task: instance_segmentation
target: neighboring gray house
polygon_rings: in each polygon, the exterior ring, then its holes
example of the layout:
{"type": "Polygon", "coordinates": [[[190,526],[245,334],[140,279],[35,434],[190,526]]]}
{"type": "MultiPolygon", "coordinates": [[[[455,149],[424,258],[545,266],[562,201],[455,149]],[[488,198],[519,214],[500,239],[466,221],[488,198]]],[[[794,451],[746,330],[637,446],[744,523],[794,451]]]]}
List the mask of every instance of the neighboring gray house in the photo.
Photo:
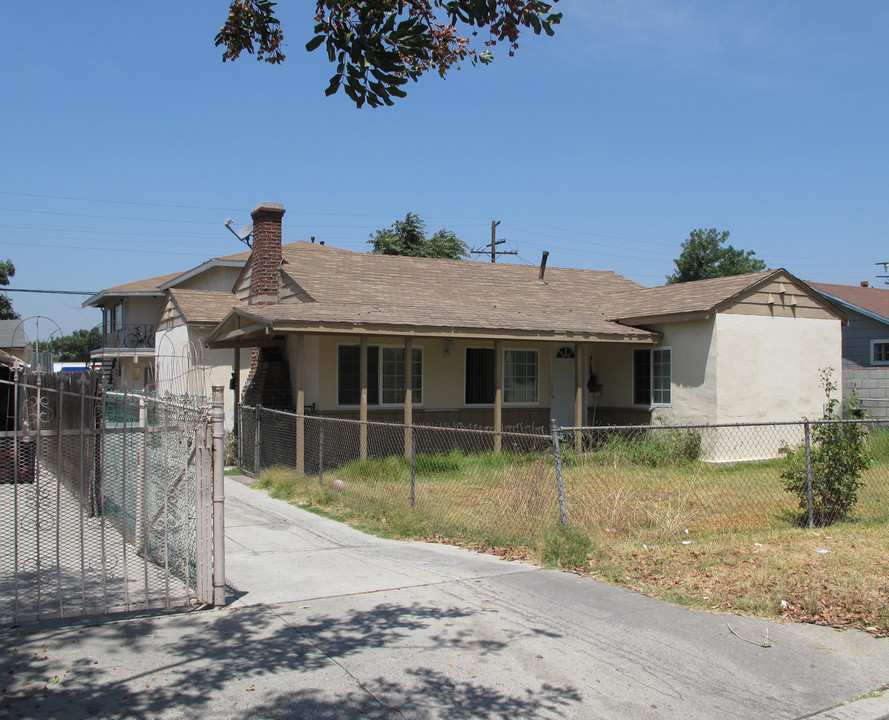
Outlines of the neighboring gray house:
{"type": "Polygon", "coordinates": [[[855,286],[821,283],[808,283],[811,287],[835,304],[842,308],[848,317],[850,323],[842,328],[842,373],[843,395],[846,399],[854,387],[857,391],[867,412],[874,417],[889,417],[889,289],[873,288],[867,283],[855,286]]]}

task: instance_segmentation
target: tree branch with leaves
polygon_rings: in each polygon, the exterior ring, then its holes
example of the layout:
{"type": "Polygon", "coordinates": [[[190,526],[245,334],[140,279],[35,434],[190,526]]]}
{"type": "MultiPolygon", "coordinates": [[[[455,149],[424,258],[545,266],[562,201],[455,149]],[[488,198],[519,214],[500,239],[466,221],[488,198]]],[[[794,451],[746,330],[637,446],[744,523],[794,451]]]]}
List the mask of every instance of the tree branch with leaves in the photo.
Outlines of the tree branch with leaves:
{"type": "MultiPolygon", "coordinates": [[[[0,294],[0,320],[14,319],[18,319],[19,315],[13,310],[10,298],[6,295],[0,294]]],[[[0,261],[0,286],[5,286],[9,285],[9,279],[15,275],[15,268],[11,260],[7,259],[6,261],[0,261]]]]}
{"type": "Polygon", "coordinates": [[[719,232],[715,228],[693,230],[683,243],[679,258],[674,259],[676,270],[665,278],[668,284],[672,284],[720,277],[758,272],[767,269],[764,261],[754,257],[755,252],[738,249],[730,245],[725,245],[730,235],[728,231],[719,232]]]}
{"type": "MultiPolygon", "coordinates": [[[[544,2],[537,0],[316,0],[314,35],[305,46],[309,52],[325,46],[329,61],[337,66],[326,90],[328,97],[342,88],[358,107],[388,105],[407,94],[403,86],[432,70],[444,77],[451,68],[467,60],[472,64],[489,64],[493,59],[493,48],[499,43],[506,43],[510,57],[515,53],[522,30],[552,36],[563,14],[553,12],[555,0],[544,2]]],[[[281,50],[284,37],[272,0],[231,0],[228,18],[215,39],[216,45],[224,48],[223,61],[233,60],[246,53],[273,64],[282,63],[286,56],[281,50]]]]}
{"type": "Polygon", "coordinates": [[[376,231],[367,242],[372,246],[371,253],[380,254],[450,259],[459,259],[468,257],[468,247],[451,231],[442,228],[435,232],[431,237],[427,238],[425,232],[425,224],[417,214],[408,212],[404,220],[396,220],[391,227],[376,231]]]}

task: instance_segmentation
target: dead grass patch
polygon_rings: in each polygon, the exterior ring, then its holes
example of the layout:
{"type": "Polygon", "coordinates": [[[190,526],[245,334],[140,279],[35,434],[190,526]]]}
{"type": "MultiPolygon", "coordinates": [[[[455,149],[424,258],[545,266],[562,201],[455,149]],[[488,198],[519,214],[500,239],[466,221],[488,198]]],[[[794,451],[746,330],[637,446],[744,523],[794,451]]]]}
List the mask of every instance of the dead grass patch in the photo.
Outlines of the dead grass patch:
{"type": "Polygon", "coordinates": [[[722,467],[691,463],[661,467],[597,463],[585,457],[572,458],[563,475],[570,528],[561,528],[554,467],[548,455],[463,455],[457,452],[418,463],[411,506],[410,467],[400,458],[367,461],[324,473],[323,483],[281,468],[263,471],[257,485],[275,496],[378,535],[444,542],[512,558],[518,557],[596,577],[672,603],[703,609],[861,629],[878,636],[889,636],[889,507],[885,495],[886,464],[871,466],[855,521],[813,531],[800,527],[797,500],[783,489],[779,461],[722,467]]]}

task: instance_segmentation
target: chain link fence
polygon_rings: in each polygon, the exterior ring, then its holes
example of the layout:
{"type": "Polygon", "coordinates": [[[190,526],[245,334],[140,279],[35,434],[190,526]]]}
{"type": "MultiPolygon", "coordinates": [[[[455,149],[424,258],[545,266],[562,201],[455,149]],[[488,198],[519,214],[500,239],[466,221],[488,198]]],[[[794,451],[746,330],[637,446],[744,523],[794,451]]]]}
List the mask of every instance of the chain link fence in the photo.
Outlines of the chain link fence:
{"type": "MultiPolygon", "coordinates": [[[[551,433],[412,426],[296,415],[257,407],[242,407],[240,419],[240,466],[255,475],[270,467],[292,468],[307,496],[320,504],[348,505],[354,512],[410,525],[412,532],[458,539],[486,538],[488,543],[523,544],[540,537],[560,522],[592,534],[625,533],[660,536],[686,533],[778,528],[806,522],[808,499],[787,490],[784,476],[793,457],[805,459],[806,422],[687,426],[649,426],[554,428],[551,433]]],[[[889,423],[868,420],[845,423],[866,427],[868,460],[852,515],[857,520],[885,522],[889,519],[889,423]]],[[[810,422],[808,436],[819,423],[810,422]]]]}

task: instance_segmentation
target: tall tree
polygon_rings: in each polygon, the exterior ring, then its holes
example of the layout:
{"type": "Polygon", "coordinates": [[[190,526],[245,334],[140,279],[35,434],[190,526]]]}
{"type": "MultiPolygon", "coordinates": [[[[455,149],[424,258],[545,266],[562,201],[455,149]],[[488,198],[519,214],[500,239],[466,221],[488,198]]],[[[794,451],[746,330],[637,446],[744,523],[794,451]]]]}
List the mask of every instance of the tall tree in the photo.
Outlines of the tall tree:
{"type": "Polygon", "coordinates": [[[371,253],[380,254],[453,259],[468,257],[468,247],[451,231],[442,228],[427,239],[425,232],[425,224],[416,214],[408,212],[403,221],[396,220],[391,227],[376,231],[368,242],[372,247],[371,253]]]}
{"type": "MultiPolygon", "coordinates": [[[[405,97],[404,85],[410,80],[416,81],[427,71],[434,70],[443,78],[450,68],[468,59],[472,64],[489,64],[493,59],[492,48],[499,42],[506,42],[510,57],[518,47],[518,37],[523,30],[554,35],[553,26],[560,22],[562,14],[553,12],[554,0],[547,2],[536,0],[316,0],[314,34],[305,47],[310,52],[324,45],[330,62],[337,66],[326,92],[327,96],[334,94],[341,88],[360,108],[365,102],[372,107],[393,104],[393,97],[405,97]],[[474,40],[485,29],[484,41],[474,40]]],[[[269,0],[230,0],[229,16],[215,38],[216,46],[224,46],[223,61],[237,59],[242,52],[256,55],[257,59],[276,64],[286,59],[281,50],[284,37],[275,9],[276,3],[269,0]]]]}
{"type": "Polygon", "coordinates": [[[682,244],[682,250],[679,258],[673,259],[677,269],[665,278],[668,284],[757,272],[766,269],[765,261],[754,257],[755,252],[737,249],[730,245],[724,245],[731,234],[727,231],[719,232],[714,228],[693,230],[682,244]]]}
{"type": "Polygon", "coordinates": [[[55,357],[58,361],[87,362],[90,356],[90,340],[91,334],[89,330],[83,329],[79,329],[68,335],[52,339],[49,343],[49,345],[55,357]]]}
{"type": "MultiPolygon", "coordinates": [[[[8,296],[0,294],[0,319],[16,319],[20,316],[13,310],[10,298],[8,296]]],[[[9,279],[15,275],[15,269],[11,260],[7,259],[6,261],[0,261],[0,286],[5,286],[9,285],[9,279]]]]}

